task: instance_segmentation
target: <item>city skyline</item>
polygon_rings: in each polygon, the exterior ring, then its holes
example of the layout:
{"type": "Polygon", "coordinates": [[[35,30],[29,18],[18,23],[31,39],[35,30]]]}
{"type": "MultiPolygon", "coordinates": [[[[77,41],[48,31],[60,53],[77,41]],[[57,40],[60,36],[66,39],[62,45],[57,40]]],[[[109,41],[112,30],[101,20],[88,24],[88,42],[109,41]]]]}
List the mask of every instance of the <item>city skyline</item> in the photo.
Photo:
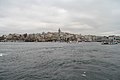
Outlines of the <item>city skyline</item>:
{"type": "Polygon", "coordinates": [[[22,34],[14,34],[16,33],[12,34],[4,35],[0,36],[0,42],[66,42],[68,43],[72,41],[75,42],[101,42],[107,40],[112,40],[110,39],[114,40],[113,39],[117,42],[120,42],[120,36],[110,35],[112,36],[103,36],[89,35],[74,34],[70,33],[64,32],[62,32],[60,28],[59,27],[58,32],[50,32],[44,33],[46,32],[41,33],[37,33],[29,34],[28,33],[22,34]]]}
{"type": "Polygon", "coordinates": [[[119,35],[120,37],[120,26],[119,28],[120,22],[120,7],[119,5],[120,1],[118,0],[74,0],[59,0],[61,1],[55,0],[11,0],[0,0],[0,35],[12,33],[34,33],[51,32],[55,32],[59,29],[57,28],[61,28],[63,32],[67,32],[80,34],[87,35],[89,34],[94,35],[119,35]]]}

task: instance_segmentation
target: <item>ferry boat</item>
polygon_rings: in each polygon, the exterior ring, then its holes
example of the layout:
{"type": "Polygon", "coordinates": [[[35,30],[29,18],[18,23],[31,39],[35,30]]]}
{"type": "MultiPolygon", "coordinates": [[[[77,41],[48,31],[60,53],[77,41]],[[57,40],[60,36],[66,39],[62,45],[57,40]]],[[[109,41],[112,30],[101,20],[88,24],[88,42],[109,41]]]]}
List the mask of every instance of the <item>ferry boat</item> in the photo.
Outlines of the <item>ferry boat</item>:
{"type": "Polygon", "coordinates": [[[102,41],[102,45],[111,45],[118,44],[118,42],[114,36],[109,36],[108,38],[102,41]]]}

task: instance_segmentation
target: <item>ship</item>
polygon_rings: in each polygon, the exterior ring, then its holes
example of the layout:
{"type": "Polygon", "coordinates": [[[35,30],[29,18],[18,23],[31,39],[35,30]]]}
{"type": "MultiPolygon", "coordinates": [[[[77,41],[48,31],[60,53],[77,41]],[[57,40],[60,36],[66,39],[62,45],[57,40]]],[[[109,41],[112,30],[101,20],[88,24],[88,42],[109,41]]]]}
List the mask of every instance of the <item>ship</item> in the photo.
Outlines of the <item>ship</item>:
{"type": "Polygon", "coordinates": [[[118,42],[115,37],[116,36],[111,36],[107,37],[107,38],[103,40],[101,44],[104,45],[111,45],[118,44],[118,42]]]}

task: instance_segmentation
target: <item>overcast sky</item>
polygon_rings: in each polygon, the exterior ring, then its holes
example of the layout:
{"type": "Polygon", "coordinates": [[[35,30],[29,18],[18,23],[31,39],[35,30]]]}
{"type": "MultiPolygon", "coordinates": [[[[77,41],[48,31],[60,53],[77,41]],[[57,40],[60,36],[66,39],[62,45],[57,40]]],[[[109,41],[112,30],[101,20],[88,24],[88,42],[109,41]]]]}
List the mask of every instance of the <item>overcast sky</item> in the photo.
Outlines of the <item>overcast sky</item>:
{"type": "Polygon", "coordinates": [[[44,31],[46,32],[51,31],[57,31],[59,27],[63,31],[75,33],[87,34],[104,35],[109,35],[113,34],[116,35],[120,35],[120,0],[0,0],[0,34],[17,33],[40,33],[44,31]]]}

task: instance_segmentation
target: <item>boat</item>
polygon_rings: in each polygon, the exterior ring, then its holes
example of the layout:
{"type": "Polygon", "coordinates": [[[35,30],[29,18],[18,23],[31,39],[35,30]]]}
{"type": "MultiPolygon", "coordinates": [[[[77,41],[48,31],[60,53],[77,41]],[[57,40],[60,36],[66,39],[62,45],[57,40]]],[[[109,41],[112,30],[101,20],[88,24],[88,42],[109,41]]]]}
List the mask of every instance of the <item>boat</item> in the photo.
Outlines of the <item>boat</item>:
{"type": "Polygon", "coordinates": [[[115,40],[104,40],[104,42],[103,40],[101,44],[104,45],[114,45],[119,43],[115,40]]]}
{"type": "Polygon", "coordinates": [[[102,40],[102,45],[111,45],[118,44],[118,41],[117,41],[115,36],[114,35],[112,36],[107,37],[102,40]]]}

